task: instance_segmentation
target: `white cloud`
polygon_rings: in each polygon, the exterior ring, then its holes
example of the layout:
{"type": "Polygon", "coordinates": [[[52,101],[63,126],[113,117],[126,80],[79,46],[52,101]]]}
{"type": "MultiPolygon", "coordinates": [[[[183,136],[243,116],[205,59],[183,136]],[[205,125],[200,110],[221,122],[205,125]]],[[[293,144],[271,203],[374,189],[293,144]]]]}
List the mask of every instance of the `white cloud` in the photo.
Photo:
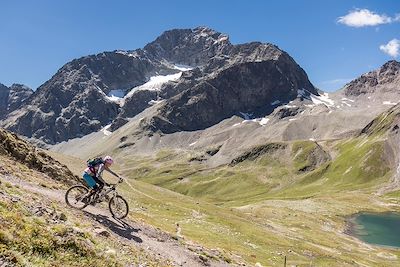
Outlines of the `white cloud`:
{"type": "Polygon", "coordinates": [[[395,20],[400,20],[400,16],[397,15],[395,19],[392,18],[385,15],[384,14],[380,15],[371,11],[367,9],[358,9],[351,11],[345,16],[339,17],[337,21],[338,22],[346,25],[352,27],[356,27],[375,26],[390,23],[395,20]]]}
{"type": "Polygon", "coordinates": [[[380,50],[389,55],[393,57],[395,57],[399,56],[400,52],[400,40],[396,39],[393,39],[390,41],[385,45],[380,45],[380,50]]]}

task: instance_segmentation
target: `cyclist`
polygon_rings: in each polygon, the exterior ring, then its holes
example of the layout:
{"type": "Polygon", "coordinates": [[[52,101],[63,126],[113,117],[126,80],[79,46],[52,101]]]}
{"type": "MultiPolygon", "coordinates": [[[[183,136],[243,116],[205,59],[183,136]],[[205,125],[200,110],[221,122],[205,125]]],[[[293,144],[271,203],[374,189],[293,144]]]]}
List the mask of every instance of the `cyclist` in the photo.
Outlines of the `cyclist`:
{"type": "Polygon", "coordinates": [[[123,182],[123,178],[121,177],[110,169],[110,168],[114,161],[113,160],[111,156],[106,156],[103,158],[97,158],[92,160],[88,162],[88,167],[84,170],[83,177],[87,184],[92,190],[92,192],[90,193],[98,192],[97,197],[103,188],[105,186],[103,185],[108,185],[108,183],[106,183],[102,177],[102,174],[105,169],[107,171],[116,177],[119,178],[119,182],[123,182]]]}

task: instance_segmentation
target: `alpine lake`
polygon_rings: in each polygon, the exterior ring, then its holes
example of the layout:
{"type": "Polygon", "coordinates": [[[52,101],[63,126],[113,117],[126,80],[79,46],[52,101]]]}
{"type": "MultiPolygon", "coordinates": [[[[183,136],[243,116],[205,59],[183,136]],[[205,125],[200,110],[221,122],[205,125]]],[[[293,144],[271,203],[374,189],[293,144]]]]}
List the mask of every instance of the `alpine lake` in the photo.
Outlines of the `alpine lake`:
{"type": "Polygon", "coordinates": [[[400,213],[394,212],[386,212],[384,213],[359,213],[352,216],[348,221],[350,226],[348,233],[367,243],[372,244],[400,248],[400,213]]]}

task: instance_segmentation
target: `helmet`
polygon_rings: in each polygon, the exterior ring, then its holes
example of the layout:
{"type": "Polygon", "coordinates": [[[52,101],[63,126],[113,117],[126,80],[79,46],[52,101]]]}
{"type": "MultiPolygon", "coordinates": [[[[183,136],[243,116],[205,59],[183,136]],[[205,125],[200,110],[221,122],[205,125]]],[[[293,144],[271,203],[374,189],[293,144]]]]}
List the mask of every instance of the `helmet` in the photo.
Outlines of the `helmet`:
{"type": "Polygon", "coordinates": [[[113,162],[113,160],[111,156],[105,156],[104,158],[104,162],[107,163],[108,163],[112,164],[113,162]]]}

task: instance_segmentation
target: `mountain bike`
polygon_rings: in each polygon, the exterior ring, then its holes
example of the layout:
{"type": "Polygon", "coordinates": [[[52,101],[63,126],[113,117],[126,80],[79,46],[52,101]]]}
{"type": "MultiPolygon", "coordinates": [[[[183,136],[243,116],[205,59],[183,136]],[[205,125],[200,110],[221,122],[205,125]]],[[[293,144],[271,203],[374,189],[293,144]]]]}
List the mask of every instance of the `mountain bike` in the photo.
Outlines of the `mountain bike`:
{"type": "Polygon", "coordinates": [[[109,199],[108,207],[113,217],[117,219],[122,219],[127,216],[129,211],[129,207],[127,201],[123,197],[119,195],[116,189],[118,183],[116,184],[106,184],[100,192],[97,190],[91,190],[87,187],[83,185],[75,185],[71,187],[66,191],[65,198],[66,203],[71,207],[78,209],[83,209],[89,205],[94,205],[109,199]]]}

